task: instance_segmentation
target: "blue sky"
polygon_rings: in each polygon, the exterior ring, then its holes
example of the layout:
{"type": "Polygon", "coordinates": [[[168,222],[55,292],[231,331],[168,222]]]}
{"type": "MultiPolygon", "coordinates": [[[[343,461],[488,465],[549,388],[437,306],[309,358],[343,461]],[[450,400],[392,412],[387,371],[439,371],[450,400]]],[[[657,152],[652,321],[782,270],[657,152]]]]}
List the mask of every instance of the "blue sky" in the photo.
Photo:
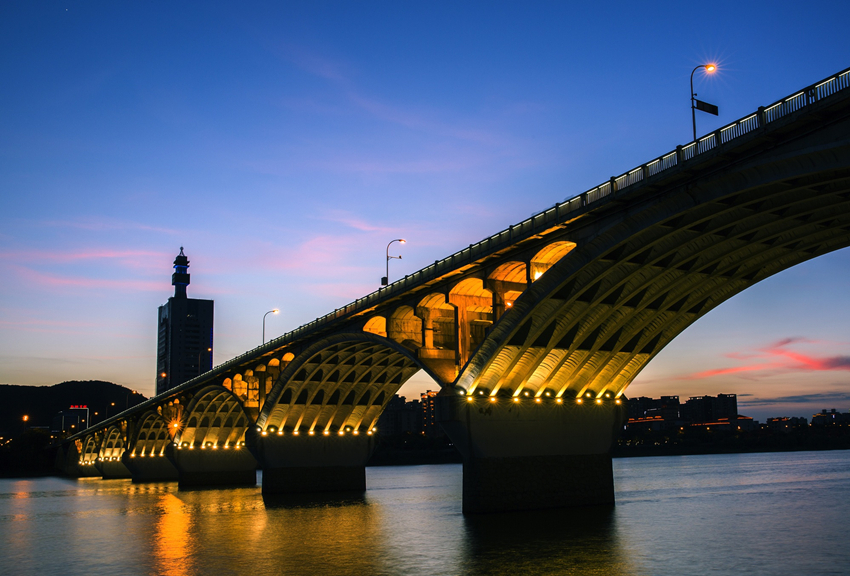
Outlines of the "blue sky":
{"type": "MultiPolygon", "coordinates": [[[[289,2],[285,3],[10,1],[0,4],[0,275],[0,383],[51,384],[70,379],[108,379],[151,395],[154,386],[156,309],[171,294],[170,265],[181,245],[191,260],[189,296],[216,299],[216,364],[260,344],[263,313],[278,306],[283,313],[268,318],[267,333],[281,334],[377,288],[388,240],[404,236],[403,259],[391,261],[391,276],[403,275],[691,140],[688,75],[700,62],[718,62],[716,75],[694,77],[699,98],[720,106],[720,117],[699,116],[698,133],[708,132],[850,65],[850,6],[845,2],[584,3],[528,2],[289,2]]],[[[738,393],[743,413],[754,416],[803,415],[825,408],[850,409],[850,302],[850,253],[844,249],[771,278],[713,311],[667,347],[636,380],[627,395],[738,393]]],[[[417,376],[402,392],[409,396],[434,384],[417,376]]]]}

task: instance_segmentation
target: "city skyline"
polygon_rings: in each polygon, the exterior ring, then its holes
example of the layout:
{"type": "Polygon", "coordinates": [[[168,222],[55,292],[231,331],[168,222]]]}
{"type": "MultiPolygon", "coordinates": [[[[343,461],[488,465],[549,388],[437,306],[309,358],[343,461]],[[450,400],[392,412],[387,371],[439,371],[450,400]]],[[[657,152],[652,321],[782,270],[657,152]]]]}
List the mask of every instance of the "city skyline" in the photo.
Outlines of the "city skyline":
{"type": "MultiPolygon", "coordinates": [[[[205,4],[124,7],[106,4],[2,7],[2,43],[8,58],[0,66],[11,87],[0,98],[5,129],[0,144],[2,310],[0,383],[50,385],[66,380],[105,379],[152,395],[156,362],[156,309],[170,294],[171,261],[181,245],[192,262],[193,296],[217,300],[215,365],[260,345],[262,314],[275,307],[282,311],[267,322],[267,333],[275,337],[379,288],[387,241],[407,238],[388,267],[391,281],[691,140],[687,76],[696,64],[718,62],[717,74],[694,77],[699,98],[720,106],[720,117],[698,115],[697,131],[701,135],[849,66],[850,41],[840,29],[850,7],[829,2],[807,7],[719,3],[711,15],[696,7],[659,3],[650,11],[614,4],[620,19],[604,18],[611,6],[588,7],[431,4],[373,7],[298,4],[252,11],[205,4]]],[[[849,252],[846,248],[771,277],[711,311],[661,352],[625,392],[629,396],[738,394],[741,412],[761,420],[768,416],[808,416],[825,408],[850,409],[849,252]]],[[[420,373],[398,393],[411,396],[437,385],[420,373]]]]}

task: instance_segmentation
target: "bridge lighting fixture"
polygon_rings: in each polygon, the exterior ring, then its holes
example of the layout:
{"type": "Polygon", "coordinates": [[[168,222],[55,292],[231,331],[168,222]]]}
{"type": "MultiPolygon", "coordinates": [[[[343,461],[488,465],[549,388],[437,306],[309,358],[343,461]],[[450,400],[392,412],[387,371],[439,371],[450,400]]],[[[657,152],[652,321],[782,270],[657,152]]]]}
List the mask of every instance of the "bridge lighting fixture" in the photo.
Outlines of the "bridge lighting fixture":
{"type": "Polygon", "coordinates": [[[323,433],[323,435],[328,436],[330,434],[329,430],[324,430],[323,433]]]}
{"type": "Polygon", "coordinates": [[[367,431],[368,436],[369,435],[371,435],[374,433],[371,431],[367,431]]]}
{"type": "Polygon", "coordinates": [[[262,343],[265,344],[265,327],[266,317],[270,314],[277,314],[281,311],[279,309],[275,308],[265,313],[263,317],[263,338],[262,343]]]}
{"type": "Polygon", "coordinates": [[[497,400],[495,396],[491,396],[490,398],[490,402],[496,402],[497,400]]]}
{"type": "Polygon", "coordinates": [[[561,404],[563,402],[562,398],[557,398],[556,401],[556,403],[561,404]]]}
{"type": "Polygon", "coordinates": [[[537,397],[536,399],[535,397],[535,402],[538,403],[542,402],[541,401],[541,398],[537,397]]]}
{"type": "Polygon", "coordinates": [[[307,433],[311,436],[315,435],[314,434],[314,432],[315,431],[311,430],[307,433]]]}
{"type": "Polygon", "coordinates": [[[402,255],[396,256],[389,256],[389,248],[392,243],[397,242],[402,244],[406,243],[406,239],[399,239],[395,239],[389,242],[386,249],[386,276],[381,279],[381,285],[386,287],[389,283],[388,280],[388,264],[391,259],[402,259],[402,255]]]}
{"type": "Polygon", "coordinates": [[[299,431],[298,430],[294,430],[293,433],[294,436],[298,436],[299,435],[299,431]]]}
{"type": "Polygon", "coordinates": [[[578,404],[582,404],[583,400],[581,398],[577,398],[576,403],[578,404]]]}
{"type": "Polygon", "coordinates": [[[284,433],[282,429],[281,429],[277,431],[277,435],[282,436],[283,436],[284,433]]]}
{"type": "Polygon", "coordinates": [[[694,92],[693,85],[693,77],[695,72],[702,68],[708,74],[714,73],[717,69],[716,63],[700,64],[694,68],[690,76],[691,105],[692,113],[693,141],[696,142],[697,138],[696,134],[695,113],[696,109],[718,116],[719,110],[717,106],[696,99],[697,94],[694,92]]]}
{"type": "Polygon", "coordinates": [[[264,429],[261,433],[262,436],[267,436],[267,433],[264,429]]]}
{"type": "Polygon", "coordinates": [[[602,400],[601,398],[597,398],[596,401],[597,404],[602,404],[602,400]]]}
{"type": "Polygon", "coordinates": [[[355,435],[359,435],[359,430],[354,430],[353,433],[355,435]]]}
{"type": "Polygon", "coordinates": [[[471,396],[467,396],[467,402],[473,402],[474,400],[475,399],[471,396]]]}
{"type": "Polygon", "coordinates": [[[519,403],[520,401],[519,397],[514,397],[513,400],[514,403],[519,403]]]}

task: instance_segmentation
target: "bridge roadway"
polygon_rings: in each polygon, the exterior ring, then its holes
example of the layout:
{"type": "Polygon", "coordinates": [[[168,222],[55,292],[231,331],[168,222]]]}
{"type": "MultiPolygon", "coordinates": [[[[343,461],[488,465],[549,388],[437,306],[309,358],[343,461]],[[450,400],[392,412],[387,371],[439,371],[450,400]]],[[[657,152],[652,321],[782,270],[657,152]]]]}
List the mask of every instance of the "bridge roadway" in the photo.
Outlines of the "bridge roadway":
{"type": "Polygon", "coordinates": [[[850,68],[555,206],[243,355],[68,439],[58,460],[66,474],[132,478],[136,481],[179,480],[181,486],[255,484],[257,466],[263,468],[263,493],[364,490],[366,462],[375,445],[377,419],[395,392],[418,370],[424,370],[443,387],[437,399],[440,423],[463,456],[463,508],[465,513],[609,503],[614,501],[610,449],[626,417],[624,390],[644,366],[678,334],[717,305],[763,279],[806,260],[850,245],[850,68]]]}

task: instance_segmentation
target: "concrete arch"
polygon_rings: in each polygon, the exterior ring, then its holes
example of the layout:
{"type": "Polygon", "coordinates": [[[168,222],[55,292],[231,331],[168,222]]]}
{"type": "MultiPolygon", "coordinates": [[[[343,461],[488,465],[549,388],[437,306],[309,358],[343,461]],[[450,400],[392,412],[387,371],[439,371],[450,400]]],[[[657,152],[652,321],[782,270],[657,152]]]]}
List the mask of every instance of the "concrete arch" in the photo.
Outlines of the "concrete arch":
{"type": "Polygon", "coordinates": [[[129,458],[160,457],[164,456],[166,447],[172,440],[172,434],[168,427],[173,427],[173,423],[169,422],[158,413],[154,411],[148,411],[139,419],[135,434],[130,444],[129,453],[129,458]]]}
{"type": "Polygon", "coordinates": [[[80,445],[79,460],[79,465],[93,465],[97,462],[103,440],[103,432],[96,432],[85,437],[80,445]]]}
{"type": "Polygon", "coordinates": [[[850,170],[834,150],[796,155],[789,149],[781,161],[765,166],[752,165],[675,189],[630,208],[628,220],[613,221],[582,236],[568,258],[562,258],[524,292],[493,330],[459,377],[456,385],[465,391],[486,390],[488,395],[555,392],[557,397],[576,398],[587,395],[600,400],[619,397],[644,366],[679,333],[716,306],[763,279],[806,260],[850,245],[850,170]]]}
{"type": "Polygon", "coordinates": [[[386,335],[391,339],[414,351],[420,349],[423,345],[422,319],[415,315],[415,311],[413,307],[409,306],[401,306],[394,310],[386,324],[386,335]]]}
{"type": "Polygon", "coordinates": [[[103,441],[97,457],[102,461],[120,461],[126,448],[125,432],[120,425],[112,425],[105,431],[103,441]]]}
{"type": "Polygon", "coordinates": [[[366,322],[363,329],[364,332],[372,333],[380,336],[387,337],[387,319],[383,316],[375,316],[366,322]]]}
{"type": "Polygon", "coordinates": [[[187,407],[184,416],[184,424],[174,439],[175,445],[181,449],[237,449],[244,445],[244,434],[252,422],[239,398],[231,391],[221,386],[208,386],[198,392],[187,407]]]}
{"type": "Polygon", "coordinates": [[[553,266],[576,247],[576,243],[568,241],[558,241],[550,244],[539,250],[531,260],[529,270],[529,277],[532,282],[536,281],[553,266]]]}
{"type": "Polygon", "coordinates": [[[412,352],[394,341],[367,333],[337,334],[321,340],[300,353],[280,375],[257,421],[258,428],[268,434],[326,434],[370,432],[389,400],[408,378],[424,367],[412,352]],[[380,397],[381,403],[373,402],[380,397]]]}

